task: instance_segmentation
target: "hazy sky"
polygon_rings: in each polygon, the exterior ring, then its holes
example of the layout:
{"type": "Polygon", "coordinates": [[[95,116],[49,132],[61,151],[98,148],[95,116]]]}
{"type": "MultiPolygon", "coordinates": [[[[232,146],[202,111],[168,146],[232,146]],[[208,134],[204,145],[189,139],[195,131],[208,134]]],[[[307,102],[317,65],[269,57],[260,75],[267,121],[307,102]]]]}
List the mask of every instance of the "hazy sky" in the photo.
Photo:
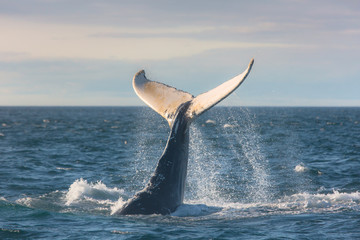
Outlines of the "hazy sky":
{"type": "Polygon", "coordinates": [[[147,78],[165,83],[197,95],[218,85],[243,71],[253,56],[255,61],[252,71],[242,86],[223,104],[249,106],[360,106],[360,1],[300,0],[256,1],[227,0],[221,1],[201,0],[163,1],[151,0],[138,1],[44,0],[0,0],[0,105],[142,105],[132,88],[131,81],[134,74],[141,69],[145,69],[147,78]]]}

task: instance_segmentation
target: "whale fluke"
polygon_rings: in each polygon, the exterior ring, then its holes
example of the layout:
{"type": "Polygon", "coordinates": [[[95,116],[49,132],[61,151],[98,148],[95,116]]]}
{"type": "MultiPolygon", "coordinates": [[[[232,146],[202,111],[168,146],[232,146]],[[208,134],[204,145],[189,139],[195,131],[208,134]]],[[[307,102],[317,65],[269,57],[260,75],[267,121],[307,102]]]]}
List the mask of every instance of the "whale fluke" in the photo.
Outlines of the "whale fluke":
{"type": "Polygon", "coordinates": [[[172,123],[177,110],[180,105],[192,100],[195,97],[188,93],[162,83],[157,82],[149,80],[146,78],[144,69],[136,73],[133,79],[133,87],[137,95],[148,105],[154,110],[167,120],[170,126],[172,126],[172,123]]]}
{"type": "Polygon", "coordinates": [[[251,69],[254,62],[252,58],[246,70],[242,73],[227,81],[215,88],[207,92],[203,93],[199,95],[193,99],[187,113],[192,119],[200,115],[211,108],[224,99],[240,86],[245,79],[249,73],[251,69]]]}
{"type": "Polygon", "coordinates": [[[146,78],[144,69],[135,74],[133,81],[133,87],[137,95],[148,105],[166,119],[171,127],[175,116],[179,106],[187,102],[191,101],[191,102],[186,114],[191,119],[195,118],[218,103],[225,98],[241,85],[241,84],[245,79],[250,71],[254,61],[252,58],[246,70],[242,73],[213,89],[207,92],[201,94],[196,97],[188,93],[165,84],[150,80],[146,78]]]}

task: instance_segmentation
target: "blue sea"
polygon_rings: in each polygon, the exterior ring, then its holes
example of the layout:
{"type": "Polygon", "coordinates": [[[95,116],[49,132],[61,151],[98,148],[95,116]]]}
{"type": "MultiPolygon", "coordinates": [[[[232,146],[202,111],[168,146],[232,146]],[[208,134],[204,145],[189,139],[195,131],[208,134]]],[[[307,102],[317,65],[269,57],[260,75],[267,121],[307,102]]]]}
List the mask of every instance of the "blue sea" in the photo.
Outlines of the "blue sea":
{"type": "Polygon", "coordinates": [[[190,130],[190,147],[187,183],[184,203],[172,215],[126,216],[113,215],[134,193],[143,188],[149,179],[165,146],[170,129],[165,120],[147,107],[0,107],[0,239],[360,239],[360,108],[284,107],[216,107],[208,111],[194,122],[190,130]]]}

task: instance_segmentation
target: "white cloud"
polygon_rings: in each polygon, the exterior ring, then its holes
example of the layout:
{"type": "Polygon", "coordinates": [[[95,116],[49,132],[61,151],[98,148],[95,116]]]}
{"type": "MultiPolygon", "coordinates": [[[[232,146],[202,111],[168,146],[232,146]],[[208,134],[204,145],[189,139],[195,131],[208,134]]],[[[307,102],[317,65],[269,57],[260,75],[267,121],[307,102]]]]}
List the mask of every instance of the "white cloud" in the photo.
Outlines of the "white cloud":
{"type": "Polygon", "coordinates": [[[19,73],[11,71],[0,71],[0,83],[2,84],[6,84],[11,83],[11,81],[16,79],[20,77],[21,75],[19,73]]]}
{"type": "Polygon", "coordinates": [[[242,68],[252,56],[256,59],[249,81],[241,88],[242,100],[233,103],[245,105],[300,105],[358,105],[359,51],[359,5],[352,1],[339,2],[283,1],[268,2],[218,1],[185,1],[180,2],[148,1],[54,1],[32,0],[19,4],[15,1],[3,1],[0,10],[0,104],[27,105],[82,105],[141,104],[131,89],[131,78],[138,69],[145,68],[150,79],[161,81],[195,94],[216,86],[242,68]],[[268,89],[277,89],[279,94],[271,93],[268,89]]]}
{"type": "Polygon", "coordinates": [[[147,59],[152,60],[164,60],[179,57],[183,57],[195,55],[208,50],[224,48],[251,48],[274,47],[291,47],[296,46],[291,44],[271,43],[255,43],[231,41],[193,39],[189,36],[194,33],[212,30],[208,27],[192,27],[145,29],[132,29],[101,26],[77,25],[73,25],[50,23],[30,22],[2,17],[0,20],[0,30],[2,34],[0,49],[0,60],[5,61],[10,61],[36,59],[75,59],[130,60],[130,61],[147,59]],[[150,35],[150,37],[113,37],[114,34],[140,34],[143,36],[150,35]],[[186,37],[164,37],[168,34],[175,34],[183,34],[186,37]],[[153,34],[160,34],[164,36],[152,37],[153,34]]]}

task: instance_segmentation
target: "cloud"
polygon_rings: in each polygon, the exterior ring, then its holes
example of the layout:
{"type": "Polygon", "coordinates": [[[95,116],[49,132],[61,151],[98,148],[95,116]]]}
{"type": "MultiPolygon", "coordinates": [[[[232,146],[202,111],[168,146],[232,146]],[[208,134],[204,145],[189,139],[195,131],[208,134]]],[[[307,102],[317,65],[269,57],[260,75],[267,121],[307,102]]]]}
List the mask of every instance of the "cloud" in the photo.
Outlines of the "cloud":
{"type": "Polygon", "coordinates": [[[191,35],[215,30],[209,27],[154,28],[152,30],[139,28],[135,29],[131,28],[120,28],[105,26],[72,25],[51,23],[29,22],[21,20],[1,17],[0,20],[0,29],[2,33],[2,43],[0,46],[0,60],[5,61],[16,61],[34,59],[79,59],[126,60],[133,61],[146,59],[149,60],[163,60],[180,57],[192,56],[212,49],[231,48],[263,48],[296,47],[298,45],[283,43],[227,41],[195,38],[191,35]],[[182,37],[168,37],[174,34],[182,37]]]}
{"type": "Polygon", "coordinates": [[[216,1],[190,1],[178,2],[154,1],[150,3],[146,1],[75,1],[54,1],[32,0],[19,5],[13,2],[4,2],[0,11],[0,29],[2,33],[0,48],[0,61],[8,61],[36,59],[107,59],[134,61],[141,60],[165,60],[181,57],[187,57],[215,49],[260,48],[310,48],[327,46],[333,48],[346,47],[359,48],[359,42],[350,36],[360,30],[357,21],[359,17],[355,6],[351,1],[345,4],[321,2],[311,3],[311,8],[308,1],[279,1],[258,3],[233,1],[220,2],[216,1]],[[343,37],[340,44],[338,40],[339,36],[343,37]]]}
{"type": "Polygon", "coordinates": [[[255,56],[255,64],[249,79],[238,92],[243,98],[233,104],[245,105],[282,104],[297,105],[345,104],[354,104],[358,102],[359,77],[360,23],[359,6],[356,1],[300,1],[296,0],[252,1],[192,1],[188,0],[180,1],[111,1],[32,0],[21,2],[0,0],[0,105],[23,105],[125,105],[140,104],[131,87],[131,78],[136,71],[144,67],[150,79],[161,81],[192,93],[196,95],[215,86],[241,72],[251,58],[255,56]]]}
{"type": "Polygon", "coordinates": [[[66,105],[70,106],[79,105],[92,105],[96,106],[105,105],[132,105],[140,103],[132,89],[131,84],[131,77],[138,68],[122,62],[100,61],[66,61],[45,61],[3,62],[0,66],[0,105],[57,105],[61,106],[66,105]]]}

